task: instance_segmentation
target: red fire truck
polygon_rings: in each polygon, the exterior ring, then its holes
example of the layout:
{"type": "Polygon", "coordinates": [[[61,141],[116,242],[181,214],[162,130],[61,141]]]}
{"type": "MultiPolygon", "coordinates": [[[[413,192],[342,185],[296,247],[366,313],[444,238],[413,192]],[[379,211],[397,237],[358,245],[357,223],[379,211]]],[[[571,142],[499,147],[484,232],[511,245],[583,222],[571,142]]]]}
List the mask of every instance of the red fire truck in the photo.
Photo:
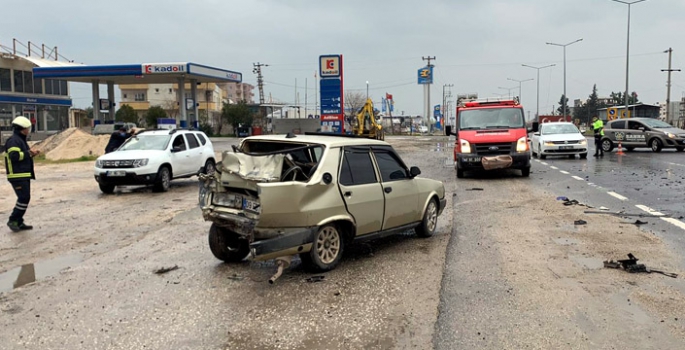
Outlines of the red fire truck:
{"type": "Polygon", "coordinates": [[[526,127],[523,108],[516,99],[490,98],[466,101],[457,106],[455,126],[446,126],[446,135],[455,135],[454,159],[458,178],[463,178],[466,171],[511,168],[520,170],[523,177],[528,177],[530,172],[530,155],[527,135],[529,131],[526,127]]]}

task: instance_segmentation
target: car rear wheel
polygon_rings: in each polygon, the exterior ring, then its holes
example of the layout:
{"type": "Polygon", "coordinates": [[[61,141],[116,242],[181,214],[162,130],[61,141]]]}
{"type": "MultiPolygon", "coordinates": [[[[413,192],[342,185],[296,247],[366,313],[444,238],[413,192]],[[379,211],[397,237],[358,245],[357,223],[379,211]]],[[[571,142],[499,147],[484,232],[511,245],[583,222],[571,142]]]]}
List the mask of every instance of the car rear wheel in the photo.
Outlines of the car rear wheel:
{"type": "Polygon", "coordinates": [[[431,199],[427,206],[421,223],[415,230],[416,234],[420,237],[424,238],[433,236],[437,227],[438,212],[439,210],[437,202],[435,199],[431,199]]]}
{"type": "Polygon", "coordinates": [[[210,175],[214,174],[216,171],[216,169],[214,161],[212,159],[208,159],[205,164],[202,171],[203,174],[210,175]]]}
{"type": "Polygon", "coordinates": [[[171,176],[169,168],[164,166],[159,169],[157,176],[157,181],[153,187],[153,191],[158,192],[167,192],[170,186],[171,176]]]}
{"type": "Polygon", "coordinates": [[[210,249],[212,253],[216,258],[225,262],[241,262],[249,253],[249,245],[248,241],[243,239],[236,233],[228,229],[220,227],[215,224],[212,224],[209,231],[209,237],[208,237],[210,249]]]}
{"type": "Polygon", "coordinates": [[[115,186],[116,185],[113,185],[99,184],[99,187],[102,193],[107,194],[111,194],[114,192],[115,186]]]}
{"type": "Polygon", "coordinates": [[[601,145],[603,152],[610,152],[613,150],[614,146],[613,142],[612,141],[608,139],[604,139],[603,141],[602,139],[601,145]]]}
{"type": "Polygon", "coordinates": [[[653,152],[659,152],[661,151],[663,146],[661,141],[659,139],[655,138],[650,141],[650,145],[653,152]]]}
{"type": "Polygon", "coordinates": [[[463,169],[457,168],[456,171],[457,178],[464,178],[464,171],[463,169]]]}
{"type": "Polygon", "coordinates": [[[320,227],[314,237],[311,250],[307,253],[300,254],[303,265],[307,270],[314,272],[324,272],[332,270],[339,264],[344,250],[344,243],[343,235],[338,226],[331,224],[320,227]]]}

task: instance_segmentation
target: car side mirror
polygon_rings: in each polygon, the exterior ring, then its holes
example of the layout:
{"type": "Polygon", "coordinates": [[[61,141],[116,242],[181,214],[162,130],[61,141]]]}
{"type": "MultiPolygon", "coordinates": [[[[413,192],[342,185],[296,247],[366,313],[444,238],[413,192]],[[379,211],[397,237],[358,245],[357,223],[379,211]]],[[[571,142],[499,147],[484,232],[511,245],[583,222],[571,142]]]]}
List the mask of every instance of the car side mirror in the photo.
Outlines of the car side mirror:
{"type": "Polygon", "coordinates": [[[181,147],[177,146],[175,148],[174,146],[171,150],[172,153],[176,153],[184,150],[181,147]]]}
{"type": "Polygon", "coordinates": [[[410,175],[411,177],[415,177],[421,174],[421,170],[417,167],[416,166],[412,166],[410,169],[410,175]]]}
{"type": "Polygon", "coordinates": [[[532,128],[528,130],[535,133],[537,133],[539,132],[539,122],[533,122],[532,124],[532,128]]]}

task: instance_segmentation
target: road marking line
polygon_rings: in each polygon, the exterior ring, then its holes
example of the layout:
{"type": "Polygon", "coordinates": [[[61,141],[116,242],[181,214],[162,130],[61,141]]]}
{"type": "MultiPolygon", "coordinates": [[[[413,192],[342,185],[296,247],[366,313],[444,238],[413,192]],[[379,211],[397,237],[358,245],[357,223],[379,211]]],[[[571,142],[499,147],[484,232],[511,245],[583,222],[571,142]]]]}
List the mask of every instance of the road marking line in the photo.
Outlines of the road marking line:
{"type": "Polygon", "coordinates": [[[671,162],[666,162],[667,164],[683,167],[685,167],[685,165],[671,162]]]}
{"type": "Polygon", "coordinates": [[[666,215],[653,209],[649,207],[642,205],[636,205],[636,207],[655,216],[664,216],[666,215]]]}
{"type": "Polygon", "coordinates": [[[558,167],[554,166],[550,166],[552,169],[556,170],[560,169],[558,167]]]}
{"type": "Polygon", "coordinates": [[[628,200],[628,198],[612,191],[610,191],[606,193],[613,197],[614,197],[622,201],[624,201],[628,200]]]}
{"type": "Polygon", "coordinates": [[[577,180],[582,181],[584,180],[580,177],[576,176],[572,176],[572,178],[576,179],[577,180]]]}
{"type": "Polygon", "coordinates": [[[546,165],[547,165],[549,164],[545,162],[541,162],[541,164],[546,165]]]}
{"type": "Polygon", "coordinates": [[[569,175],[568,174],[570,173],[568,172],[563,170],[559,171],[563,174],[569,175]]]}
{"type": "Polygon", "coordinates": [[[540,161],[538,159],[534,159],[534,161],[539,163],[540,161]]]}
{"type": "Polygon", "coordinates": [[[668,218],[662,217],[661,219],[674,225],[684,230],[685,230],[685,223],[677,219],[673,218],[668,218]]]}

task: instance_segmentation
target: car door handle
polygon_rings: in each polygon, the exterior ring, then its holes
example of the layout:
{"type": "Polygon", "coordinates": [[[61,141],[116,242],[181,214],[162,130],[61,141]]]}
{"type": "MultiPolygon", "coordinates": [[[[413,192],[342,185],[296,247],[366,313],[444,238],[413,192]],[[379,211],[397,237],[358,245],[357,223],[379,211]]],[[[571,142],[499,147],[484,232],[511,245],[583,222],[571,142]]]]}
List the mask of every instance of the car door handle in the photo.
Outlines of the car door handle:
{"type": "Polygon", "coordinates": [[[352,193],[351,191],[348,191],[344,193],[344,196],[347,197],[351,197],[352,193]]]}
{"type": "Polygon", "coordinates": [[[390,193],[392,192],[392,188],[390,187],[385,187],[384,189],[385,193],[390,193]]]}

